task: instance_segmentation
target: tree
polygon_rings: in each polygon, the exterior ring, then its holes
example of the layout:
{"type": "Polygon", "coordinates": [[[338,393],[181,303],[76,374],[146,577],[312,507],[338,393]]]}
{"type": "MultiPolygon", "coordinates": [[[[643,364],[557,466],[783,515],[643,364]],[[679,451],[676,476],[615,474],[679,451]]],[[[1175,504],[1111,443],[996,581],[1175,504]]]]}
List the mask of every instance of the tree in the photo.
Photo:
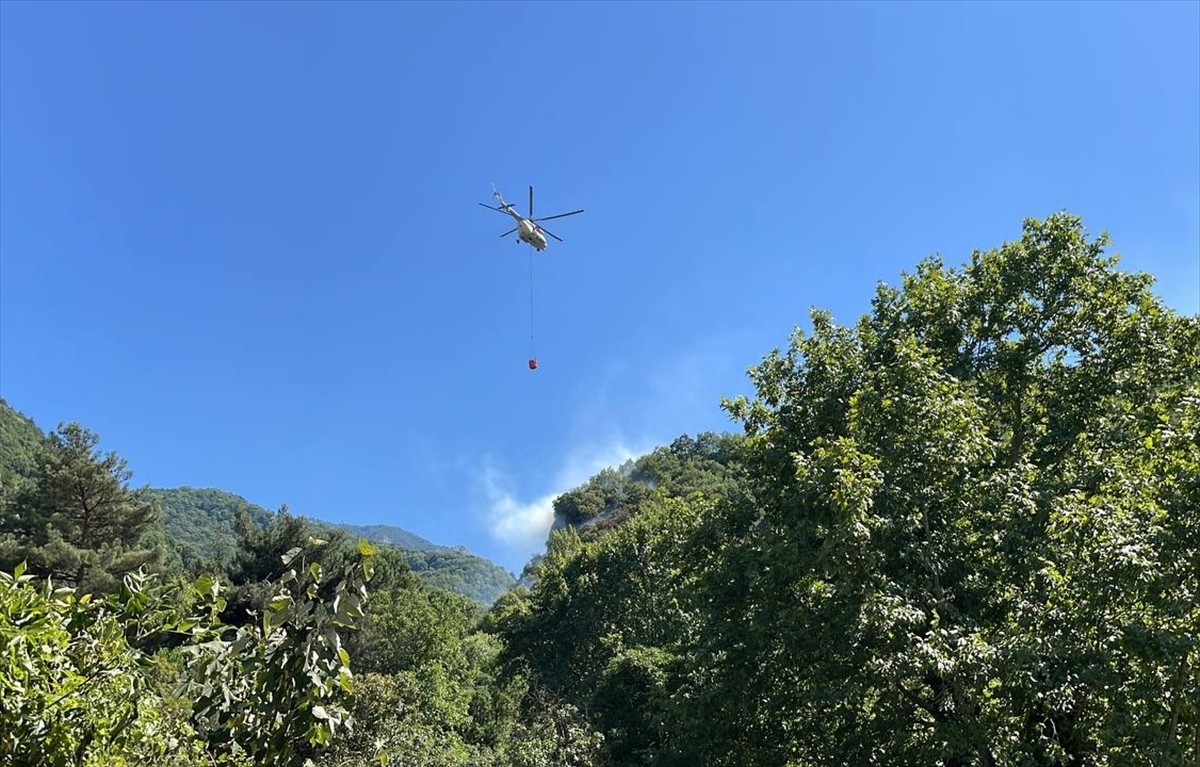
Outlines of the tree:
{"type": "Polygon", "coordinates": [[[125,575],[120,590],[97,598],[46,582],[36,586],[21,564],[10,574],[0,571],[0,708],[0,755],[13,764],[88,767],[113,764],[214,765],[283,765],[298,767],[345,733],[351,721],[345,703],[355,686],[343,637],[361,622],[376,550],[363,539],[339,571],[324,569],[314,556],[326,543],[314,538],[282,555],[289,569],[274,583],[267,610],[255,622],[235,628],[220,622],[222,583],[206,574],[191,584],[161,582],[155,574],[141,571],[125,575]]]}
{"type": "Polygon", "coordinates": [[[131,490],[128,483],[132,476],[126,461],[114,452],[103,454],[97,449],[98,435],[72,421],[50,433],[29,482],[21,486],[0,511],[0,539],[7,541],[0,549],[6,568],[27,559],[30,573],[95,593],[116,588],[122,574],[162,562],[164,551],[144,540],[159,522],[158,509],[142,489],[131,490]]]}
{"type": "Polygon", "coordinates": [[[19,767],[42,765],[88,767],[128,763],[188,767],[206,762],[203,744],[189,723],[187,710],[147,673],[153,661],[127,639],[158,631],[170,622],[162,593],[152,588],[143,591],[144,578],[129,576],[122,591],[96,600],[44,581],[38,586],[19,564],[11,574],[0,570],[0,646],[7,648],[0,661],[0,761],[19,767]]]}
{"type": "Polygon", "coordinates": [[[368,582],[373,578],[375,547],[360,538],[356,549],[337,558],[340,567],[324,567],[321,555],[330,543],[313,537],[281,555],[280,562],[289,569],[271,584],[272,595],[262,613],[234,631],[218,619],[224,607],[220,582],[204,575],[194,585],[206,614],[198,614],[187,622],[192,641],[182,649],[188,654],[180,689],[182,694],[194,701],[192,713],[198,731],[207,738],[210,751],[224,757],[248,757],[254,765],[301,766],[320,748],[331,745],[352,722],[344,703],[355,687],[344,633],[358,628],[365,614],[368,582]]]}
{"type": "Polygon", "coordinates": [[[727,535],[709,537],[711,562],[700,593],[706,609],[689,678],[677,699],[691,709],[692,739],[705,745],[712,764],[1095,764],[1160,765],[1194,763],[1197,753],[1198,572],[1196,410],[1200,395],[1200,318],[1174,315],[1151,294],[1147,275],[1121,273],[1103,252],[1108,238],[1088,239],[1077,216],[1063,214],[1026,222],[1021,240],[973,256],[962,271],[928,258],[898,289],[880,286],[871,313],[852,327],[838,327],[826,312],[814,312],[811,336],[796,332],[786,354],[772,352],[751,373],[758,397],[725,401],[748,435],[749,488],[712,519],[727,535]]]}

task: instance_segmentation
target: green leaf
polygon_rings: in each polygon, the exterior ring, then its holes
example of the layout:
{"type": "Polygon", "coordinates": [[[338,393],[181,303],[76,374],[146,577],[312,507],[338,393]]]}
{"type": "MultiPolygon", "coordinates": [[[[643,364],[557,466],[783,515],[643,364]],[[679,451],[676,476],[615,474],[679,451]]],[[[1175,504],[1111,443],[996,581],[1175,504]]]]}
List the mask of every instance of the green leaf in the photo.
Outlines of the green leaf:
{"type": "Polygon", "coordinates": [[[192,586],[198,593],[213,596],[217,596],[218,590],[218,585],[216,580],[207,573],[198,577],[192,586]]]}

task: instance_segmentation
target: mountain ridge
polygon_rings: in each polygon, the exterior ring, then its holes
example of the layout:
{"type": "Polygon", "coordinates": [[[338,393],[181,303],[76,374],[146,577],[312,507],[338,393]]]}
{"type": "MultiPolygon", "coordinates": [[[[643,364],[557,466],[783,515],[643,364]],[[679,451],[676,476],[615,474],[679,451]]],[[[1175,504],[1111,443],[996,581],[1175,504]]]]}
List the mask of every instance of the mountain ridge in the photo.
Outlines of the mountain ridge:
{"type": "MultiPolygon", "coordinates": [[[[162,528],[185,558],[220,566],[229,562],[237,545],[236,521],[238,508],[244,509],[256,525],[265,525],[276,513],[234,492],[220,488],[183,485],[174,487],[143,486],[146,493],[156,501],[162,511],[162,528]]],[[[304,518],[318,528],[343,530],[351,536],[365,538],[374,544],[392,546],[399,550],[412,571],[430,585],[455,592],[488,606],[517,583],[516,577],[499,565],[461,545],[449,546],[436,544],[399,526],[383,524],[358,524],[330,521],[304,513],[304,518]]],[[[34,458],[49,435],[33,420],[0,397],[0,485],[7,487],[18,482],[32,470],[34,458]]]]}
{"type": "Polygon", "coordinates": [[[468,551],[465,547],[436,544],[419,535],[399,526],[384,524],[358,524],[321,520],[326,523],[342,529],[352,535],[366,538],[374,543],[392,543],[407,549],[418,551],[426,551],[444,549],[460,549],[468,551]]]}
{"type": "MultiPolygon", "coordinates": [[[[333,522],[308,514],[299,514],[317,529],[342,530],[351,536],[365,538],[374,544],[394,547],[399,551],[412,571],[428,584],[463,595],[487,606],[517,583],[516,577],[490,560],[472,552],[464,546],[446,546],[435,544],[416,534],[395,525],[360,525],[333,522]]],[[[164,527],[182,546],[191,547],[190,556],[223,562],[227,552],[232,552],[236,539],[235,525],[238,506],[245,508],[254,524],[263,525],[276,514],[235,493],[218,488],[197,488],[183,486],[175,488],[151,488],[150,493],[159,501],[164,513],[164,527]]]]}

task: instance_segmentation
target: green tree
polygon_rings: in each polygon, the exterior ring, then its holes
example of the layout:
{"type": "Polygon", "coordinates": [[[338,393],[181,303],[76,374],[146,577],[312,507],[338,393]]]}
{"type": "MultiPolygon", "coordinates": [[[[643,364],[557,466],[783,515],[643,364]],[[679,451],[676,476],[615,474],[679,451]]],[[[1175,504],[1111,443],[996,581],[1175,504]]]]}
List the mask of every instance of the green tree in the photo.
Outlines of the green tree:
{"type": "MultiPolygon", "coordinates": [[[[255,513],[242,505],[235,511],[237,544],[228,578],[230,585],[223,595],[222,622],[231,625],[242,625],[267,609],[271,599],[275,596],[279,580],[292,570],[289,552],[301,550],[321,566],[324,572],[340,572],[359,555],[357,547],[345,530],[315,524],[307,518],[294,515],[285,504],[277,513],[268,517],[264,524],[260,524],[255,513]],[[312,540],[321,540],[323,544],[314,548],[312,540]]],[[[374,581],[377,589],[387,589],[395,578],[407,578],[407,568],[395,552],[389,550],[381,557],[373,554],[373,561],[380,564],[380,576],[374,581]]],[[[337,581],[327,580],[320,587],[320,598],[331,598],[337,581]]]]}
{"type": "Polygon", "coordinates": [[[30,573],[95,593],[116,589],[121,576],[142,566],[161,566],[166,552],[149,540],[158,525],[158,510],[141,489],[131,490],[128,483],[132,476],[126,461],[114,452],[100,453],[96,434],[74,422],[52,431],[31,475],[0,510],[0,565],[10,568],[18,562],[27,561],[30,573]]]}
{"type": "Polygon", "coordinates": [[[795,334],[786,355],[774,351],[751,373],[759,395],[725,403],[749,434],[749,487],[710,520],[727,536],[701,534],[710,561],[699,596],[706,608],[687,684],[679,691],[694,742],[703,744],[712,764],[1085,764],[1160,765],[1194,763],[1197,754],[1197,504],[1195,435],[1200,322],[1166,310],[1149,291],[1150,277],[1117,271],[1104,236],[1089,241],[1078,218],[1065,214],[1025,222],[1022,239],[973,256],[962,271],[928,259],[896,289],[880,286],[871,314],[851,328],[836,326],[826,312],[814,312],[812,335],[795,334]]]}
{"type": "Polygon", "coordinates": [[[146,673],[152,661],[128,640],[162,628],[164,616],[172,613],[152,591],[142,590],[140,580],[129,580],[124,589],[101,600],[43,581],[38,586],[19,564],[11,575],[0,570],[0,645],[6,649],[0,656],[0,761],[14,766],[101,767],[151,763],[172,767],[207,763],[203,742],[189,723],[188,709],[146,673]]]}
{"type": "Polygon", "coordinates": [[[194,639],[184,649],[190,658],[185,665],[180,693],[193,701],[193,716],[198,730],[207,738],[211,750],[220,756],[247,757],[256,765],[301,765],[340,736],[352,721],[345,704],[355,685],[343,634],[358,627],[365,613],[368,580],[372,579],[375,548],[361,539],[354,555],[342,557],[340,569],[324,567],[320,555],[328,542],[312,539],[282,554],[281,563],[289,569],[273,583],[273,595],[257,620],[235,628],[222,624],[218,618],[224,607],[219,581],[204,575],[196,584],[204,611],[188,621],[194,639]]]}
{"type": "Polygon", "coordinates": [[[190,765],[279,765],[299,767],[344,735],[351,722],[345,704],[355,685],[343,636],[360,624],[375,550],[364,540],[340,571],[327,571],[313,556],[325,543],[314,539],[282,556],[290,568],[276,583],[266,612],[253,623],[234,628],[220,622],[222,584],[207,574],[193,584],[163,583],[154,573],[127,573],[120,590],[98,598],[44,581],[36,586],[20,564],[12,574],[0,574],[0,727],[0,756],[17,765],[48,764],[63,767],[137,764],[190,765]],[[175,636],[175,642],[154,641],[163,635],[175,636]]]}
{"type": "Polygon", "coordinates": [[[670,497],[665,486],[658,486],[623,523],[587,542],[570,527],[553,532],[549,551],[531,591],[516,591],[499,600],[483,624],[503,639],[502,660],[509,675],[528,674],[534,687],[576,708],[605,739],[600,750],[606,762],[616,765],[648,765],[668,757],[682,760],[690,753],[671,714],[670,692],[677,687],[682,655],[690,651],[699,606],[692,601],[697,567],[688,545],[712,503],[699,491],[688,498],[670,497]]]}
{"type": "MultiPolygon", "coordinates": [[[[476,764],[495,752],[515,725],[521,681],[498,678],[496,661],[499,649],[496,638],[475,632],[481,607],[470,598],[424,584],[416,575],[404,570],[385,588],[374,588],[366,618],[347,644],[361,677],[350,709],[357,723],[355,732],[342,741],[332,759],[337,764],[367,764],[384,755],[393,764],[457,765],[476,764]]],[[[393,553],[403,567],[402,554],[393,553]]]]}

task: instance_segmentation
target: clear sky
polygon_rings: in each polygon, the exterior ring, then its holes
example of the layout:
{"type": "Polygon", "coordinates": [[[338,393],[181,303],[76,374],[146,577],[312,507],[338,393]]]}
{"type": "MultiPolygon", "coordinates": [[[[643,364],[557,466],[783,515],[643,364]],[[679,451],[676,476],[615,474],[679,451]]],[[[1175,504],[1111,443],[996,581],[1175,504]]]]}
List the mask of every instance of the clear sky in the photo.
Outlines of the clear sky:
{"type": "Polygon", "coordinates": [[[462,544],[516,572],[544,543],[550,500],[608,464],[698,430],[734,428],[719,408],[719,396],[753,392],[745,372],[820,305],[848,323],[867,310],[874,287],[936,252],[953,264],[1019,235],[1022,218],[1072,210],[1095,232],[1108,230],[1127,267],[1154,273],[1161,296],[1181,312],[1200,312],[1200,5],[1196,2],[933,3],[703,2],[34,3],[0,2],[0,395],[46,428],[77,419],[130,461],[136,485],[223,487],[262,505],[333,520],[399,525],[441,544],[462,544]],[[532,183],[538,215],[586,209],[549,227],[564,240],[534,257],[534,340],[540,368],[530,372],[530,258],[499,214],[483,210],[494,184],[523,209],[532,183]]]}

